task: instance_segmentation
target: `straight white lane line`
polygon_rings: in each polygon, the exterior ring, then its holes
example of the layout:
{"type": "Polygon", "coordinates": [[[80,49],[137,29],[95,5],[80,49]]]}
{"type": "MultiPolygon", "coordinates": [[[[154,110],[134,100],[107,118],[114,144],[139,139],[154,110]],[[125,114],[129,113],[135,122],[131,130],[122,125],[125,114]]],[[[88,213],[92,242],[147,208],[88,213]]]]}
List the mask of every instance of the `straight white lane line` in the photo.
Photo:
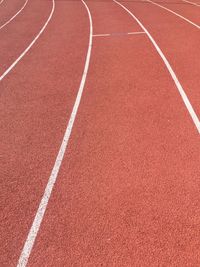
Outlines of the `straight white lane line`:
{"type": "Polygon", "coordinates": [[[17,15],[21,13],[21,12],[25,7],[28,1],[29,0],[26,0],[24,4],[21,8],[22,9],[18,10],[18,12],[6,22],[2,25],[0,26],[0,30],[3,28],[13,20],[17,15]]]}
{"type": "Polygon", "coordinates": [[[83,3],[87,11],[89,19],[90,25],[90,29],[88,49],[84,68],[83,73],[78,92],[68,124],[61,145],[53,168],[40,203],[32,225],[29,232],[22,251],[18,263],[17,267],[25,267],[28,262],[29,257],[31,252],[41,224],[52,192],[55,182],[56,182],[60,167],[62,163],[63,159],[69,140],[73,127],[80,103],[88,72],[91,54],[92,44],[92,36],[93,32],[92,19],[90,12],[85,2],[82,0],[82,4],[83,3]]]}
{"type": "Polygon", "coordinates": [[[111,34],[94,34],[93,37],[99,37],[104,36],[102,37],[107,36],[111,36],[111,34]]]}
{"type": "Polygon", "coordinates": [[[182,0],[182,1],[190,4],[195,6],[200,7],[200,4],[195,3],[187,0],[182,0]]]}
{"type": "Polygon", "coordinates": [[[199,134],[200,134],[200,122],[189,100],[184,90],[177,77],[170,64],[163,53],[159,47],[156,42],[151,35],[144,26],[134,14],[123,5],[115,0],[113,0],[114,2],[120,6],[130,14],[130,16],[134,18],[140,26],[146,33],[148,37],[152,43],[155,48],[162,59],[170,74],[178,90],[187,109],[196,127],[199,134]]]}
{"type": "Polygon", "coordinates": [[[26,54],[31,48],[38,39],[42,33],[43,33],[52,17],[53,14],[55,9],[55,0],[52,0],[52,8],[49,16],[47,20],[39,32],[35,37],[33,40],[28,46],[20,55],[6,70],[0,77],[0,81],[3,80],[3,79],[17,64],[26,54]]]}
{"type": "Polygon", "coordinates": [[[177,16],[185,21],[199,29],[200,29],[200,26],[186,18],[179,14],[161,5],[150,0],[146,0],[147,2],[151,2],[150,3],[160,7],[160,8],[164,9],[173,14],[177,16]]]}
{"type": "Polygon", "coordinates": [[[4,0],[1,0],[0,2],[0,6],[2,4],[4,0]]]}
{"type": "Polygon", "coordinates": [[[116,33],[102,34],[93,34],[93,37],[104,37],[113,36],[128,35],[134,35],[141,34],[145,34],[145,32],[129,32],[125,33],[116,33]]]}
{"type": "Polygon", "coordinates": [[[145,34],[145,32],[130,32],[126,34],[130,35],[134,35],[137,34],[135,35],[140,34],[145,34]]]}

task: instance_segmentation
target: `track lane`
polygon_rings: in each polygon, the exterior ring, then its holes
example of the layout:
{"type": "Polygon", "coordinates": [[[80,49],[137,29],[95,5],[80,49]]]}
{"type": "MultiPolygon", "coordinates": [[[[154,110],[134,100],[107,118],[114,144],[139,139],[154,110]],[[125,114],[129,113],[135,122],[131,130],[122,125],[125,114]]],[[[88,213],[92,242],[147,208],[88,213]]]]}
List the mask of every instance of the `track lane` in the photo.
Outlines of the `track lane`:
{"type": "Polygon", "coordinates": [[[169,12],[174,15],[179,17],[181,19],[188,23],[192,26],[195,27],[200,30],[200,21],[199,10],[197,9],[193,9],[195,8],[190,5],[189,6],[181,2],[177,3],[177,4],[172,2],[170,3],[157,2],[149,0],[148,1],[154,5],[158,6],[160,8],[164,8],[166,12],[169,12]]]}
{"type": "Polygon", "coordinates": [[[155,40],[138,18],[128,9],[118,1],[114,0],[114,2],[124,9],[141,27],[143,30],[147,35],[149,39],[165,65],[170,75],[176,86],[177,90],[178,90],[183,101],[188,111],[199,134],[200,134],[200,121],[196,113],[195,112],[193,107],[190,102],[186,93],[179,80],[170,63],[166,57],[163,53],[159,46],[156,42],[155,40]]]}
{"type": "Polygon", "coordinates": [[[26,6],[28,2],[28,0],[25,0],[25,1],[22,6],[21,6],[19,10],[18,9],[16,13],[14,13],[14,15],[12,17],[7,20],[2,24],[0,26],[0,31],[2,29],[15,19],[23,10],[26,6]]]}
{"type": "Polygon", "coordinates": [[[124,33],[131,32],[140,31],[141,29],[138,24],[133,24],[130,20],[126,18],[120,10],[116,10],[116,14],[111,21],[110,17],[112,16],[113,12],[113,6],[112,1],[105,1],[102,5],[101,1],[94,1],[94,2],[90,9],[93,15],[94,34],[101,34],[106,32],[109,33],[124,33]],[[124,20],[124,18],[126,23],[119,23],[118,21],[124,20]]]}
{"type": "MultiPolygon", "coordinates": [[[[85,90],[67,152],[56,184],[34,248],[28,266],[39,266],[44,263],[48,266],[134,266],[156,266],[162,263],[167,266],[171,264],[183,266],[189,261],[194,265],[200,264],[198,225],[200,201],[198,179],[200,174],[197,168],[199,161],[199,137],[190,120],[185,119],[189,116],[183,105],[179,95],[160,58],[150,44],[148,39],[141,36],[95,38],[92,53],[91,64],[85,90]]],[[[107,23],[116,21],[117,8],[113,5],[113,14],[106,18],[107,23]]],[[[131,19],[124,15],[124,19],[119,21],[122,25],[131,19]]],[[[92,11],[95,4],[88,1],[87,3],[92,11]]],[[[101,2],[102,6],[107,4],[101,2]]]]}
{"type": "Polygon", "coordinates": [[[197,4],[200,5],[200,1],[198,0],[193,0],[191,1],[197,4]]]}
{"type": "Polygon", "coordinates": [[[55,8],[55,2],[56,1],[52,0],[52,7],[49,16],[48,15],[47,19],[41,27],[35,36],[33,36],[33,38],[30,43],[27,44],[24,48],[19,55],[16,56],[16,59],[7,66],[3,72],[0,77],[0,81],[2,81],[15,67],[23,58],[29,51],[32,47],[35,44],[42,34],[46,29],[53,16],[55,8]]]}
{"type": "Polygon", "coordinates": [[[145,26],[150,33],[156,41],[166,57],[170,63],[185,91],[198,117],[200,117],[200,104],[199,106],[200,93],[198,89],[200,85],[200,81],[198,73],[200,72],[200,66],[199,62],[200,52],[198,48],[200,44],[200,37],[199,30],[186,23],[175,16],[158,7],[151,4],[145,4],[137,2],[126,2],[127,8],[135,14],[145,26]]]}
{"type": "Polygon", "coordinates": [[[2,25],[12,17],[17,11],[18,10],[20,9],[23,4],[25,0],[7,0],[3,2],[2,3],[2,4],[0,8],[0,25],[2,25]]]}
{"type": "Polygon", "coordinates": [[[91,52],[92,47],[93,31],[92,20],[90,12],[85,2],[83,0],[82,2],[86,9],[88,14],[90,25],[89,36],[88,47],[83,73],[80,84],[77,94],[76,98],[67,126],[57,157],[47,184],[42,198],[37,211],[32,225],[29,232],[20,256],[17,266],[21,267],[22,266],[26,266],[33,247],[39,231],[49,200],[51,196],[52,191],[57,179],[58,174],[66,151],[76,117],[79,107],[84,89],[90,62],[91,52]]]}
{"type": "Polygon", "coordinates": [[[29,45],[37,35],[46,22],[52,10],[52,1],[44,1],[42,2],[37,0],[35,1],[31,1],[24,11],[20,16],[16,17],[15,22],[9,24],[0,31],[0,45],[1,49],[0,56],[1,61],[0,72],[1,80],[4,73],[23,52],[29,45]]]}
{"type": "Polygon", "coordinates": [[[183,2],[188,3],[194,6],[199,7],[200,7],[200,2],[199,4],[191,1],[186,0],[182,0],[183,2]]]}
{"type": "Polygon", "coordinates": [[[56,6],[55,13],[53,18],[44,34],[33,47],[28,54],[6,78],[1,83],[1,100],[0,104],[1,130],[1,140],[5,140],[0,144],[1,158],[0,168],[1,176],[1,190],[3,197],[1,197],[1,241],[2,245],[1,250],[0,263],[4,266],[9,266],[16,265],[24,240],[29,229],[40,199],[42,195],[63,134],[63,130],[67,122],[73,105],[83,68],[88,41],[87,20],[82,14],[83,10],[82,4],[75,2],[61,2],[57,1],[56,6]],[[80,24],[84,26],[82,30],[80,24]]]}

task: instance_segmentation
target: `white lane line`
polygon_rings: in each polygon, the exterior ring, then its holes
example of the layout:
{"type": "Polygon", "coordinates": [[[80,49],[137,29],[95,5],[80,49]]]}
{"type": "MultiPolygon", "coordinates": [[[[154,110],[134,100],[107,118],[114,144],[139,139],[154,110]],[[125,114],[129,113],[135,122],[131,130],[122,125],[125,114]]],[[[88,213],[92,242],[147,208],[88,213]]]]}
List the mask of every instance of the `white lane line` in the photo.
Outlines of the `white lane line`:
{"type": "Polygon", "coordinates": [[[150,0],[146,0],[147,2],[151,2],[150,3],[160,7],[160,8],[164,9],[173,14],[177,16],[187,22],[199,29],[200,29],[200,26],[186,18],[179,14],[161,5],[150,0]]]}
{"type": "Polygon", "coordinates": [[[113,0],[114,2],[120,6],[130,14],[130,16],[134,18],[140,26],[146,33],[148,37],[152,43],[155,48],[162,59],[168,70],[179,92],[186,107],[196,127],[199,134],[200,134],[200,122],[189,100],[184,90],[177,77],[170,64],[163,53],[159,47],[156,42],[151,35],[144,26],[134,14],[123,5],[115,0],[113,0]]]}
{"type": "Polygon", "coordinates": [[[1,0],[0,3],[0,5],[5,1],[3,0],[1,0]]]}
{"type": "Polygon", "coordinates": [[[102,34],[93,34],[93,37],[104,37],[113,36],[128,35],[134,35],[141,34],[145,34],[145,32],[130,32],[126,33],[116,33],[102,34]]]}
{"type": "Polygon", "coordinates": [[[110,36],[117,36],[126,35],[143,34],[146,32],[117,32],[113,33],[107,33],[93,34],[93,37],[101,37],[102,36],[104,37],[107,36],[105,37],[110,36]]]}
{"type": "Polygon", "coordinates": [[[6,22],[2,25],[0,26],[0,30],[6,26],[8,24],[20,13],[21,13],[21,12],[25,7],[28,1],[29,0],[26,0],[24,4],[20,9],[19,11],[18,9],[18,12],[6,22]]]}
{"type": "Polygon", "coordinates": [[[200,4],[195,3],[187,0],[181,0],[184,2],[188,3],[192,5],[194,5],[198,7],[200,7],[200,4]]]}
{"type": "Polygon", "coordinates": [[[104,36],[102,37],[106,36],[110,36],[112,34],[94,34],[93,37],[99,37],[104,36]]]}
{"type": "Polygon", "coordinates": [[[140,34],[145,34],[145,32],[130,32],[126,34],[130,35],[134,35],[137,34],[135,35],[140,34]]]}
{"type": "Polygon", "coordinates": [[[38,39],[42,33],[43,33],[52,17],[53,14],[55,9],[55,0],[52,0],[52,9],[49,16],[47,20],[39,32],[35,37],[33,40],[28,46],[20,55],[6,70],[0,77],[0,81],[3,80],[3,79],[17,64],[26,54],[31,48],[38,39]]]}
{"type": "Polygon", "coordinates": [[[92,36],[93,32],[92,19],[90,12],[85,2],[82,0],[82,4],[83,3],[87,11],[89,19],[90,27],[89,41],[87,54],[84,68],[83,73],[78,92],[73,108],[62,142],[54,165],[50,176],[44,192],[43,196],[41,200],[33,222],[29,232],[23,248],[18,262],[18,267],[25,267],[28,262],[29,257],[31,252],[41,224],[52,192],[55,182],[56,182],[59,171],[69,140],[78,110],[86,80],[90,61],[92,45],[92,36]]]}

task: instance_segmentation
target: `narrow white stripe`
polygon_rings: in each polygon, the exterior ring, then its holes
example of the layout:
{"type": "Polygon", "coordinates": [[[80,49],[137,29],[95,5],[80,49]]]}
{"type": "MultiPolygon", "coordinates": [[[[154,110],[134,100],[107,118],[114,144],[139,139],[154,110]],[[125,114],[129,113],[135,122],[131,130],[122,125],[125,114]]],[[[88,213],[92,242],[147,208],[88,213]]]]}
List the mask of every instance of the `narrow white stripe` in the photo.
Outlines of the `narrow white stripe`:
{"type": "Polygon", "coordinates": [[[153,38],[147,30],[139,20],[133,13],[120,3],[115,0],[112,0],[119,5],[131,15],[137,22],[140,26],[146,33],[152,43],[166,66],[179,92],[192,119],[197,129],[199,134],[200,134],[200,122],[189,100],[184,90],[177,77],[170,64],[157,44],[153,38]]]}
{"type": "Polygon", "coordinates": [[[55,7],[55,3],[54,1],[56,0],[52,0],[52,9],[48,18],[44,25],[41,29],[39,33],[37,34],[33,40],[29,45],[21,54],[6,70],[0,77],[0,81],[3,80],[3,79],[17,64],[26,54],[38,39],[40,36],[44,31],[48,24],[51,19],[54,12],[55,7]]]}
{"type": "Polygon", "coordinates": [[[112,34],[94,34],[93,37],[106,36],[110,36],[112,34]]]}
{"type": "Polygon", "coordinates": [[[184,2],[188,3],[192,5],[194,5],[198,7],[200,7],[200,4],[195,3],[187,0],[181,0],[184,2]]]}
{"type": "Polygon", "coordinates": [[[145,34],[145,32],[129,32],[128,35],[143,34],[145,34]]]}
{"type": "Polygon", "coordinates": [[[0,5],[5,1],[3,0],[1,0],[0,3],[0,5]]]}
{"type": "Polygon", "coordinates": [[[94,34],[93,37],[101,37],[104,36],[102,37],[107,36],[105,37],[110,36],[125,35],[130,35],[141,34],[145,34],[145,32],[130,32],[126,33],[116,33],[102,34],[94,34]]]}
{"type": "Polygon", "coordinates": [[[78,92],[68,124],[57,157],[53,168],[46,187],[38,209],[32,225],[20,256],[17,267],[22,267],[26,266],[36,238],[42,221],[47,207],[48,203],[50,197],[55,183],[57,178],[58,174],[68,143],[77,113],[78,109],[81,99],[86,79],[88,71],[91,54],[92,44],[92,35],[93,31],[92,20],[90,12],[85,2],[82,0],[82,1],[86,8],[89,17],[90,27],[89,43],[88,48],[84,69],[78,92]]]}
{"type": "Polygon", "coordinates": [[[146,0],[146,1],[151,3],[155,5],[160,7],[160,8],[164,9],[173,14],[179,17],[192,25],[199,29],[200,29],[200,26],[196,24],[188,19],[177,13],[161,5],[150,0],[146,0]]]}
{"type": "Polygon", "coordinates": [[[25,7],[28,1],[29,0],[26,0],[24,4],[18,12],[6,22],[2,25],[0,26],[0,30],[8,24],[20,13],[21,13],[21,12],[25,7]]]}

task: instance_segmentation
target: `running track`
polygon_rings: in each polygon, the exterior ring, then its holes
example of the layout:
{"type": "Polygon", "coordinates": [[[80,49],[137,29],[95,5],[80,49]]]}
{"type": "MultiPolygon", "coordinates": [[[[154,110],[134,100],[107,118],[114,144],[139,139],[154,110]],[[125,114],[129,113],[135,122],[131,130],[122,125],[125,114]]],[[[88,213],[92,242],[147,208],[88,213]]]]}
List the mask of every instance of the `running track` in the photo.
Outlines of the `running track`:
{"type": "Polygon", "coordinates": [[[0,27],[22,9],[16,17],[0,30],[0,176],[1,180],[0,219],[0,266],[186,266],[200,266],[200,146],[199,142],[200,124],[200,9],[198,0],[191,0],[193,4],[183,1],[85,1],[50,1],[28,0],[24,8],[25,0],[0,0],[0,27]]]}

